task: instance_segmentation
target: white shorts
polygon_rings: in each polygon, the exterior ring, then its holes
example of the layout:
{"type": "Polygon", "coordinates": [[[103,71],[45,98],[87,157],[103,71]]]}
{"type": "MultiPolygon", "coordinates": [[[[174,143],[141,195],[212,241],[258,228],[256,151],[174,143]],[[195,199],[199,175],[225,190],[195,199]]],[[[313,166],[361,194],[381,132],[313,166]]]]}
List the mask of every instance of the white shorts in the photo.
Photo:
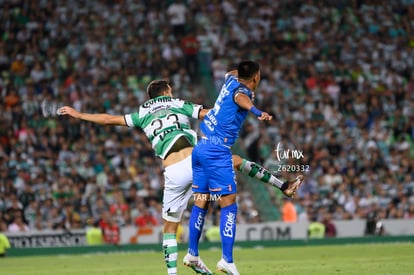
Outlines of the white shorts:
{"type": "Polygon", "coordinates": [[[163,211],[162,215],[163,219],[168,221],[177,223],[181,221],[181,218],[193,193],[191,189],[192,185],[192,160],[191,155],[179,162],[169,166],[165,168],[164,175],[165,182],[164,186],[163,203],[163,211]]]}

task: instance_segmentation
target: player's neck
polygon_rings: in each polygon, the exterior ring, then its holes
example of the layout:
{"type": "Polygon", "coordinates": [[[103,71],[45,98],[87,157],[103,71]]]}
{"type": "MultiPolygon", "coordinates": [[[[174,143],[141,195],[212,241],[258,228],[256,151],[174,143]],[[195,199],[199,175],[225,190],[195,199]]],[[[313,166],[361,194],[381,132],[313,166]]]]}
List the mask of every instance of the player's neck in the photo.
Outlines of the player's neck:
{"type": "Polygon", "coordinates": [[[244,79],[238,79],[239,83],[243,84],[244,86],[251,90],[253,89],[253,85],[252,81],[242,80],[244,79]]]}

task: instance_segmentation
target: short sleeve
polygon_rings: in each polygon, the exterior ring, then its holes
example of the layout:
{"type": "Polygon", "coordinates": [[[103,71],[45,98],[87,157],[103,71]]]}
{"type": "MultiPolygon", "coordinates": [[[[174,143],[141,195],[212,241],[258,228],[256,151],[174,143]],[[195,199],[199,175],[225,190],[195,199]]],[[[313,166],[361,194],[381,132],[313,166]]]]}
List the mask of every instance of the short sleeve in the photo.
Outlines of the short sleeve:
{"type": "Polygon", "coordinates": [[[127,126],[130,127],[140,127],[139,122],[139,114],[137,113],[130,113],[132,114],[128,114],[124,115],[124,118],[127,126]]]}

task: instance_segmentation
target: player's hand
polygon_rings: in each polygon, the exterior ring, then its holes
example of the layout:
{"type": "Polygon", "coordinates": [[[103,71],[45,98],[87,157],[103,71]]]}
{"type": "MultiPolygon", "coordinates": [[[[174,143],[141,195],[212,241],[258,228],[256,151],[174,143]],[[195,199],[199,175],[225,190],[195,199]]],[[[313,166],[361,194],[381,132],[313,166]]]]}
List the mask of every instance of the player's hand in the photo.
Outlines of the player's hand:
{"type": "Polygon", "coordinates": [[[68,115],[75,118],[79,118],[80,116],[80,112],[76,111],[74,108],[67,106],[65,106],[58,109],[59,116],[60,115],[68,115]]]}
{"type": "Polygon", "coordinates": [[[263,112],[261,116],[257,118],[260,120],[265,121],[272,120],[273,117],[266,112],[263,112]]]}

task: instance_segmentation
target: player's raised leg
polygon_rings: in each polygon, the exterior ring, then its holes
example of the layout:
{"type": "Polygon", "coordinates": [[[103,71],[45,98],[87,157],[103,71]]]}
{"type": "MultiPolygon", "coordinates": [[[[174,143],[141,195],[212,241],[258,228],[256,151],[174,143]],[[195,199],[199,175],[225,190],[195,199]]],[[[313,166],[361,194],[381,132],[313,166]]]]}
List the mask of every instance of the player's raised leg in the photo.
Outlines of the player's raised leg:
{"type": "Polygon", "coordinates": [[[287,181],[283,181],[279,179],[266,169],[258,164],[254,162],[244,159],[237,155],[233,155],[233,164],[235,169],[253,178],[260,180],[260,181],[271,185],[281,190],[286,196],[291,197],[295,195],[297,190],[303,182],[303,176],[301,175],[293,179],[287,181]]]}

